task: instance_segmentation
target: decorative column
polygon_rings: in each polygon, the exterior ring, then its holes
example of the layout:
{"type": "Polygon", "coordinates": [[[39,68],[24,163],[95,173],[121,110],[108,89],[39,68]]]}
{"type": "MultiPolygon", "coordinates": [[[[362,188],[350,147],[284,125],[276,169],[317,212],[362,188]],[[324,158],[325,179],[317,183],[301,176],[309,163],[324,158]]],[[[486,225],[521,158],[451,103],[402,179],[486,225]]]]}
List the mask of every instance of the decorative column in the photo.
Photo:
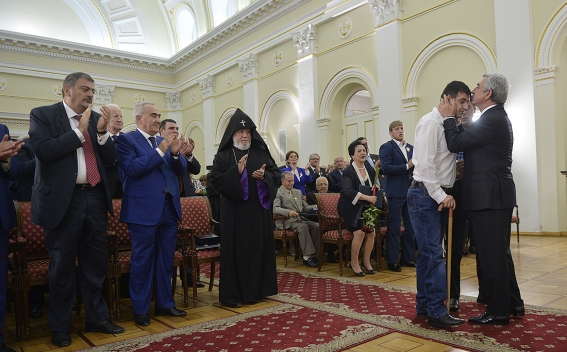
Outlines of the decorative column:
{"type": "MultiPolygon", "coordinates": [[[[543,171],[538,166],[543,162],[537,162],[550,158],[538,153],[540,147],[537,142],[536,133],[534,71],[534,46],[532,28],[532,16],[531,12],[532,0],[494,0],[496,47],[498,71],[509,79],[511,87],[505,107],[513,127],[515,141],[514,145],[512,170],[517,191],[517,201],[520,209],[529,209],[529,212],[522,212],[522,226],[524,231],[531,232],[541,232],[543,223],[541,215],[547,213],[545,218],[550,218],[550,214],[558,210],[546,199],[543,203],[539,190],[542,186],[543,171]]],[[[545,230],[557,231],[557,227],[550,228],[547,224],[545,230]]],[[[553,175],[554,181],[558,175],[553,175]]]]}
{"type": "Polygon", "coordinates": [[[299,123],[301,127],[301,132],[299,135],[299,151],[303,160],[298,163],[303,166],[307,161],[308,155],[314,151],[320,151],[324,149],[318,143],[317,127],[318,109],[318,103],[317,98],[318,94],[317,79],[317,58],[313,55],[316,54],[316,33],[315,28],[311,23],[299,32],[293,33],[293,38],[294,44],[297,49],[298,59],[299,108],[299,123]]]}
{"type": "Polygon", "coordinates": [[[93,105],[97,105],[101,106],[112,103],[112,97],[114,93],[116,86],[114,85],[104,85],[95,83],[95,87],[96,93],[94,97],[93,105]]]}
{"type": "MultiPolygon", "coordinates": [[[[536,168],[539,174],[540,182],[538,187],[540,198],[545,204],[540,204],[540,213],[543,232],[564,232],[567,227],[567,220],[564,215],[567,210],[565,195],[567,191],[564,178],[560,173],[566,163],[559,160],[565,160],[566,143],[563,137],[565,129],[565,122],[556,108],[556,88],[555,84],[557,67],[553,65],[548,67],[539,68],[535,70],[535,96],[537,100],[536,109],[536,136],[538,148],[537,153],[538,160],[544,160],[548,162],[538,162],[536,168]]],[[[524,191],[517,190],[518,195],[524,191]]]]}
{"type": "MultiPolygon", "coordinates": [[[[317,152],[320,156],[321,160],[321,166],[325,166],[330,163],[334,160],[334,156],[329,155],[329,151],[331,150],[331,143],[334,141],[330,134],[330,118],[321,118],[317,119],[317,123],[318,135],[320,143],[319,142],[320,149],[317,150],[317,152]]],[[[307,153],[311,155],[311,152],[307,153]]]]}
{"type": "Polygon", "coordinates": [[[244,104],[242,108],[245,113],[252,119],[257,126],[259,126],[258,87],[258,69],[257,56],[254,54],[249,54],[238,60],[237,61],[241,72],[243,76],[243,82],[244,104]]]}
{"type": "MultiPolygon", "coordinates": [[[[403,121],[403,107],[402,103],[403,95],[403,70],[402,43],[400,0],[369,0],[370,11],[374,13],[377,65],[378,95],[377,100],[380,111],[380,113],[384,118],[375,120],[375,141],[377,141],[377,147],[390,139],[388,128],[389,124],[395,120],[400,120],[404,122],[404,125],[410,125],[413,121],[403,121]]],[[[413,134],[411,138],[413,141],[413,134]]]]}
{"type": "Polygon", "coordinates": [[[417,113],[419,98],[414,96],[402,99],[403,109],[403,117],[402,121],[404,121],[405,140],[408,141],[414,142],[415,132],[415,127],[421,117],[417,113]]]}
{"type": "MultiPolygon", "coordinates": [[[[215,100],[214,96],[215,92],[214,87],[214,77],[211,75],[207,75],[200,79],[199,83],[202,94],[203,100],[203,118],[204,136],[215,136],[215,100]]],[[[218,146],[214,147],[214,138],[205,138],[205,160],[200,162],[203,165],[212,165],[213,160],[218,146]]]]}
{"type": "Polygon", "coordinates": [[[180,92],[176,91],[174,92],[166,92],[165,95],[166,106],[167,118],[172,119],[176,121],[180,129],[180,132],[184,130],[182,114],[181,96],[180,92]]]}

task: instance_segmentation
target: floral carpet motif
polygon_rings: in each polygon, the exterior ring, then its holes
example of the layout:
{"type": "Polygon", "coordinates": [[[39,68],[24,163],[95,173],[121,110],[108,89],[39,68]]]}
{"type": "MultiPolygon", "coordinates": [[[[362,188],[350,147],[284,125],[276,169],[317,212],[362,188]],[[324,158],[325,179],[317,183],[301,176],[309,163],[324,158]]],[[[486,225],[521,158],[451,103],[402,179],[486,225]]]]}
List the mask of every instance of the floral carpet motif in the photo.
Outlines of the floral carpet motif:
{"type": "MultiPolygon", "coordinates": [[[[280,268],[278,273],[279,293],[275,298],[284,302],[294,303],[362,320],[394,330],[470,350],[489,351],[518,350],[541,351],[565,351],[567,344],[567,311],[563,310],[526,305],[526,315],[522,317],[514,317],[508,326],[470,324],[466,322],[458,327],[446,330],[429,327],[425,319],[417,319],[415,309],[415,292],[410,292],[408,288],[344,277],[337,277],[319,273],[306,273],[291,269],[280,268]]],[[[483,313],[486,306],[476,303],[472,297],[461,297],[460,311],[454,315],[465,320],[469,317],[483,313]]]]}
{"type": "Polygon", "coordinates": [[[105,345],[85,350],[88,351],[231,351],[337,351],[390,332],[389,330],[363,321],[307,307],[289,304],[283,304],[274,307],[198,324],[165,332],[105,345]]]}

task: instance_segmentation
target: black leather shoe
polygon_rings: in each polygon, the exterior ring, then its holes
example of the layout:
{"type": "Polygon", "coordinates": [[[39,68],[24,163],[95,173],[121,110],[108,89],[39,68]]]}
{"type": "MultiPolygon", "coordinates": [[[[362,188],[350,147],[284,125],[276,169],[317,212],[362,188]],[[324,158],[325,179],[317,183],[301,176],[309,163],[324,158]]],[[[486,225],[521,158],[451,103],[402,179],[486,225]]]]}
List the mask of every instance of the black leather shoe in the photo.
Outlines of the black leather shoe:
{"type": "Polygon", "coordinates": [[[89,323],[88,322],[85,324],[85,328],[87,332],[101,332],[107,334],[119,334],[124,333],[125,329],[107,320],[107,321],[102,322],[97,324],[89,323]]]}
{"type": "Polygon", "coordinates": [[[139,326],[149,326],[150,324],[150,319],[148,314],[135,314],[135,324],[139,326]]]}
{"type": "Polygon", "coordinates": [[[361,266],[362,271],[365,271],[366,273],[367,274],[372,275],[376,274],[376,271],[374,269],[370,269],[366,268],[367,267],[363,264],[362,268],[361,266]]]}
{"type": "Polygon", "coordinates": [[[8,347],[3,343],[0,343],[0,352],[16,352],[16,351],[8,347]]]}
{"type": "Polygon", "coordinates": [[[516,317],[519,316],[524,316],[525,314],[525,309],[524,305],[520,306],[517,307],[511,309],[511,315],[516,317]]]}
{"type": "Polygon", "coordinates": [[[231,308],[238,308],[242,307],[242,304],[239,302],[221,302],[222,305],[231,308]]]}
{"type": "Polygon", "coordinates": [[[318,267],[318,264],[314,257],[309,257],[306,261],[304,258],[303,263],[303,265],[309,267],[313,268],[318,267]]]}
{"type": "Polygon", "coordinates": [[[162,309],[156,308],[154,314],[156,316],[170,316],[177,317],[186,316],[188,312],[181,310],[180,310],[174,307],[173,307],[166,309],[162,309]]]}
{"type": "Polygon", "coordinates": [[[51,337],[52,344],[58,347],[62,347],[69,346],[71,343],[71,337],[68,331],[53,331],[52,334],[52,339],[51,337]]]}
{"type": "Polygon", "coordinates": [[[428,324],[433,327],[446,328],[453,327],[464,323],[463,319],[456,318],[450,315],[451,314],[446,314],[446,315],[436,318],[428,317],[427,320],[428,324]]]}
{"type": "MultiPolygon", "coordinates": [[[[199,281],[197,281],[196,286],[197,288],[201,288],[205,287],[205,284],[199,281]]],[[[190,283],[189,286],[192,286],[192,283],[190,283]]]]}
{"type": "Polygon", "coordinates": [[[469,323],[478,324],[482,324],[487,325],[485,324],[500,325],[508,325],[510,321],[510,320],[509,316],[496,316],[488,314],[485,311],[484,313],[478,316],[469,318],[468,321],[469,323]]]}
{"type": "MultiPolygon", "coordinates": [[[[30,318],[35,319],[41,318],[42,317],[42,313],[41,308],[37,308],[31,308],[29,314],[30,318]]],[[[1,349],[0,352],[2,351],[1,349]]]]}
{"type": "Polygon", "coordinates": [[[412,261],[401,261],[400,264],[400,266],[411,267],[415,268],[416,267],[416,263],[412,261]]]}
{"type": "Polygon", "coordinates": [[[397,272],[401,272],[402,270],[400,266],[401,265],[388,263],[388,265],[387,266],[390,271],[397,272]]]}
{"type": "Polygon", "coordinates": [[[455,298],[450,298],[449,307],[451,312],[455,312],[459,310],[460,305],[459,303],[459,299],[455,298]]]}
{"type": "Polygon", "coordinates": [[[364,277],[365,275],[365,274],[362,270],[359,272],[355,272],[351,265],[349,265],[350,270],[354,273],[355,276],[360,277],[364,277]]]}

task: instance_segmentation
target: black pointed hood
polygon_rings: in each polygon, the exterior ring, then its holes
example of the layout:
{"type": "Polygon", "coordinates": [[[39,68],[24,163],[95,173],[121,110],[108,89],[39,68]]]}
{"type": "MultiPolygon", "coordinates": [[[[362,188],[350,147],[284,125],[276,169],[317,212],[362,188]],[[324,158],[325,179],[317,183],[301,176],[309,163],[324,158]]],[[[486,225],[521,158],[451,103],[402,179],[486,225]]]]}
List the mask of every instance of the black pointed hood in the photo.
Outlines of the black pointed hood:
{"type": "Polygon", "coordinates": [[[264,149],[268,149],[266,144],[260,135],[257,131],[257,128],[251,118],[238,108],[232,116],[219,145],[218,152],[223,150],[232,148],[233,144],[232,136],[238,131],[244,129],[250,129],[251,133],[251,145],[264,149]]]}

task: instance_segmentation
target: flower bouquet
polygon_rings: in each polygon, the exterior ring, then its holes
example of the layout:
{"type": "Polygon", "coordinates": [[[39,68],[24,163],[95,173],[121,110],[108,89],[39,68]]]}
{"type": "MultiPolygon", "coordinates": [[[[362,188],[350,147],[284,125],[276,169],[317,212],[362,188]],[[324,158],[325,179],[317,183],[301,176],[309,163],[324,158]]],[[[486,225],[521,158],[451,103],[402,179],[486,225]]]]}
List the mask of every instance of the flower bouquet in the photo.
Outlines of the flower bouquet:
{"type": "Polygon", "coordinates": [[[361,230],[366,233],[369,233],[375,231],[375,227],[379,224],[380,216],[382,210],[377,208],[373,205],[369,205],[371,206],[366,207],[362,213],[360,218],[363,222],[363,226],[361,230]]]}

